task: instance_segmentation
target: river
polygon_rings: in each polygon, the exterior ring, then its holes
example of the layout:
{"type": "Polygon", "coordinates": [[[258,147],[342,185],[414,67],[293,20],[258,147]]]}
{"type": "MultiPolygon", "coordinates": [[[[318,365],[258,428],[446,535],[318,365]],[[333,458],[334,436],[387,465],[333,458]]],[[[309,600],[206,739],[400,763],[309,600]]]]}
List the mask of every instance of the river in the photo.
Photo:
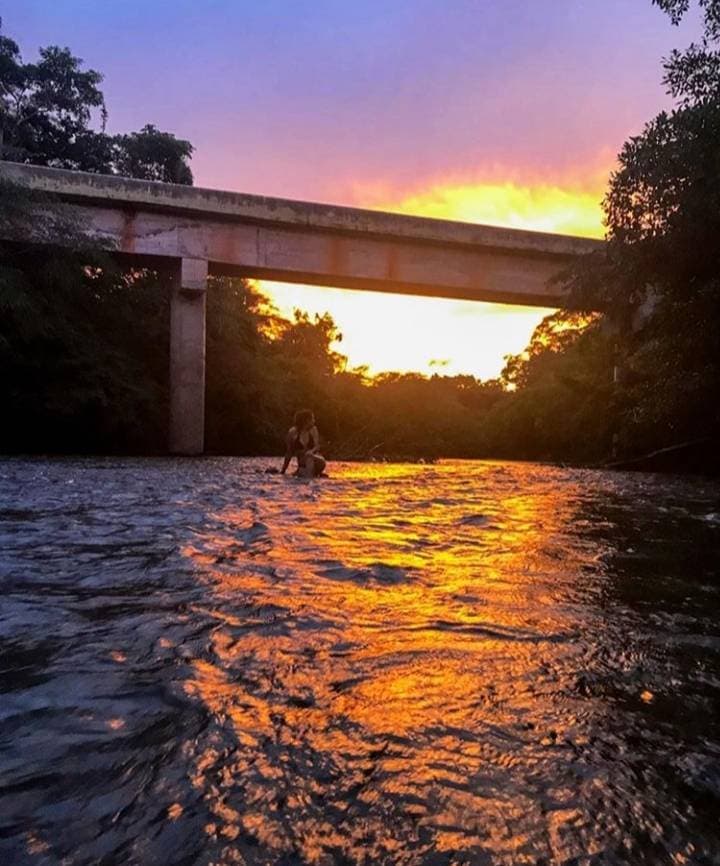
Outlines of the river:
{"type": "Polygon", "coordinates": [[[720,864],[720,484],[710,481],[513,463],[443,462],[434,466],[332,464],[329,480],[305,481],[262,473],[267,461],[243,459],[17,459],[0,460],[0,862],[4,864],[283,864],[429,864],[433,866],[545,864],[720,864]]]}

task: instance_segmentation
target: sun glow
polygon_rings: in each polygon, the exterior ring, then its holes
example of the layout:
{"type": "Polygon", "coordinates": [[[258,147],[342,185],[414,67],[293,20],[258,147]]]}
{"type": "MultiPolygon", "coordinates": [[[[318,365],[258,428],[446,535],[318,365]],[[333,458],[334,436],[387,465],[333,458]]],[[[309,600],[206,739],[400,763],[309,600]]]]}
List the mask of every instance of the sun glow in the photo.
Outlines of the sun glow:
{"type": "Polygon", "coordinates": [[[428,188],[399,197],[381,189],[359,188],[358,193],[363,206],[398,213],[523,229],[598,238],[603,236],[601,203],[605,178],[585,186],[564,186],[541,183],[524,185],[513,182],[471,183],[439,183],[428,188]]]}
{"type": "MultiPolygon", "coordinates": [[[[468,373],[484,379],[499,375],[506,355],[518,353],[526,346],[536,325],[552,311],[548,309],[500,305],[264,282],[260,288],[269,295],[282,314],[291,316],[295,307],[313,313],[330,312],[344,338],[336,348],[348,357],[349,367],[366,367],[370,376],[387,371],[453,375],[468,373]]],[[[400,193],[381,187],[359,187],[354,191],[355,205],[391,212],[590,237],[603,237],[601,202],[607,172],[594,176],[592,182],[563,184],[503,182],[439,182],[423,190],[400,193]]]]}

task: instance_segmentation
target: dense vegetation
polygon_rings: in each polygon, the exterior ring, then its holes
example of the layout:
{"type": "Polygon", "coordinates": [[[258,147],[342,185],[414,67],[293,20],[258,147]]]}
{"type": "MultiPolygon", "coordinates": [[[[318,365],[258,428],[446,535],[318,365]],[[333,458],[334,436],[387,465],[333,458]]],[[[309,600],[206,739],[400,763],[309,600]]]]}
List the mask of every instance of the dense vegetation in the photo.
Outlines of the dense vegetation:
{"type": "MultiPolygon", "coordinates": [[[[622,149],[604,203],[609,240],[603,253],[577,267],[571,281],[575,302],[581,306],[612,309],[617,335],[617,359],[623,374],[615,400],[616,424],[621,452],[631,453],[702,437],[717,438],[720,427],[720,403],[717,398],[720,381],[720,344],[716,331],[720,318],[720,260],[716,252],[720,218],[720,6],[716,0],[699,0],[704,20],[704,38],[684,51],[674,51],[665,62],[665,83],[677,106],[673,111],[661,113],[647,124],[642,134],[629,140],[622,149]]],[[[654,0],[677,24],[689,9],[689,0],[654,0]]]]}
{"type": "MultiPolygon", "coordinates": [[[[699,0],[705,16],[704,40],[667,59],[664,76],[676,110],[661,114],[623,148],[605,200],[608,241],[605,250],[581,262],[566,275],[574,311],[561,311],[542,322],[525,353],[509,358],[500,379],[482,383],[473,378],[389,374],[370,380],[347,366],[335,349],[338,335],[330,317],[282,319],[251,284],[217,279],[208,293],[207,445],[210,452],[266,453],[278,450],[291,412],[302,404],[315,408],[331,457],[505,457],[594,462],[642,453],[692,439],[717,436],[720,426],[720,345],[715,330],[720,318],[720,261],[716,253],[720,214],[720,7],[714,0],[699,0]],[[590,315],[596,309],[613,310],[604,316],[590,315]]],[[[45,218],[37,218],[37,201],[28,191],[4,185],[0,190],[0,218],[17,240],[0,248],[0,397],[6,410],[0,437],[2,451],[161,452],[166,440],[169,293],[162,273],[121,271],[45,201],[45,218]],[[53,237],[73,230],[78,235],[73,253],[53,246],[53,237]]],[[[193,146],[149,125],[138,133],[111,137],[103,131],[106,111],[98,72],[87,70],[66,49],[46,48],[36,64],[23,63],[16,43],[0,35],[0,138],[6,159],[179,182],[192,182],[188,161],[193,146]]],[[[677,23],[687,11],[687,0],[654,0],[677,23]]]]}
{"type": "Polygon", "coordinates": [[[82,70],[82,61],[65,48],[51,46],[40,49],[38,62],[23,62],[17,43],[2,34],[0,18],[0,159],[71,169],[103,173],[114,173],[153,180],[186,184],[193,183],[188,161],[194,151],[191,144],[148,123],[138,132],[110,136],[105,130],[108,113],[101,87],[102,75],[94,70],[82,70]],[[92,124],[98,120],[99,128],[92,124]]]}

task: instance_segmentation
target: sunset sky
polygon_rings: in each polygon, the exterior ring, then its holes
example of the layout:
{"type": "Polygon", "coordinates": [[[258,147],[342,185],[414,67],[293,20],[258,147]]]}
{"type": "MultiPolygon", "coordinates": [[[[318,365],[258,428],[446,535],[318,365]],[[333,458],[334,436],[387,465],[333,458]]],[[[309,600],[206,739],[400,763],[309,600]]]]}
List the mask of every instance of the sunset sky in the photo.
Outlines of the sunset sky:
{"type": "MultiPolygon", "coordinates": [[[[618,149],[667,103],[661,84],[660,58],[693,38],[697,24],[692,18],[678,29],[648,0],[206,0],[3,0],[3,30],[19,42],[26,60],[33,58],[39,45],[62,44],[104,73],[110,132],[134,130],[149,122],[192,141],[197,149],[192,165],[197,185],[555,232],[602,236],[600,200],[618,149]]],[[[340,348],[354,365],[367,364],[373,372],[392,369],[493,376],[499,372],[504,354],[520,351],[546,311],[265,283],[281,310],[330,311],[345,336],[340,348]]]]}

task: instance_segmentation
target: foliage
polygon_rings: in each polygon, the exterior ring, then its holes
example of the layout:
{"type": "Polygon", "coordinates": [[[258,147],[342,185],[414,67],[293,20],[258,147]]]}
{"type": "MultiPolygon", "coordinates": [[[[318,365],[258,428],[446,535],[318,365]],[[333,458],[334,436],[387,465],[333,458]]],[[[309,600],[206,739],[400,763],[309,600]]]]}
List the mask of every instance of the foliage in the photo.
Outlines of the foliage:
{"type": "Polygon", "coordinates": [[[5,451],[158,449],[165,440],[165,424],[157,408],[167,402],[162,383],[167,365],[167,296],[147,289],[151,278],[146,272],[121,273],[78,227],[69,225],[66,218],[49,202],[26,190],[4,184],[0,195],[0,224],[22,229],[24,241],[3,242],[0,269],[0,393],[4,409],[4,422],[0,434],[0,444],[5,451]],[[56,246],[52,242],[59,232],[72,238],[72,247],[56,246]],[[32,232],[22,227],[32,219],[32,232]],[[44,244],[27,243],[40,237],[44,244]],[[153,339],[146,340],[145,326],[153,339]]]}
{"type": "Polygon", "coordinates": [[[427,378],[414,374],[389,374],[369,381],[361,371],[347,371],[345,358],[332,348],[342,338],[328,315],[311,317],[297,310],[293,320],[282,320],[253,286],[234,280],[216,280],[208,293],[208,447],[214,451],[237,453],[267,453],[282,449],[283,438],[295,408],[312,405],[318,415],[326,451],[335,458],[478,456],[480,410],[499,396],[500,385],[485,386],[471,377],[427,378]]]}
{"type": "MultiPolygon", "coordinates": [[[[607,231],[606,250],[577,264],[568,279],[574,304],[583,309],[603,309],[616,332],[617,355],[624,374],[615,397],[618,443],[622,453],[642,453],[690,439],[720,433],[720,413],[715,395],[720,381],[720,349],[712,324],[720,320],[720,264],[716,250],[720,227],[720,4],[717,0],[700,0],[705,26],[703,40],[684,51],[674,51],[665,62],[665,83],[678,104],[673,111],[661,113],[623,147],[604,202],[607,231]]],[[[689,0],[654,0],[677,24],[689,9],[689,0]]]]}
{"type": "MultiPolygon", "coordinates": [[[[720,54],[717,47],[720,42],[720,2],[716,0],[699,0],[698,6],[702,11],[704,30],[703,37],[700,43],[693,43],[684,51],[674,50],[664,64],[665,72],[664,82],[670,94],[679,101],[681,105],[696,105],[704,101],[717,99],[720,76],[720,54]]],[[[690,0],[652,0],[669,15],[672,22],[677,26],[690,8],[690,0]]]]}
{"type": "MultiPolygon", "coordinates": [[[[122,272],[97,247],[89,233],[48,196],[6,181],[0,181],[0,312],[0,386],[5,418],[0,440],[3,450],[59,450],[164,450],[166,440],[169,294],[164,276],[145,271],[122,272]]],[[[68,50],[52,46],[41,50],[36,63],[23,63],[17,43],[0,33],[0,155],[23,162],[89,171],[120,173],[155,180],[192,183],[188,162],[193,147],[149,125],[137,133],[113,137],[105,134],[106,108],[100,85],[103,77],[94,70],[84,70],[82,62],[68,50]]]]}
{"type": "Polygon", "coordinates": [[[23,63],[16,43],[2,36],[0,51],[2,75],[0,82],[0,125],[5,158],[78,169],[90,154],[95,161],[98,152],[104,149],[97,140],[101,135],[89,129],[93,110],[99,110],[103,122],[105,117],[104,99],[98,86],[103,78],[94,70],[83,71],[81,61],[65,49],[54,46],[41,49],[38,63],[23,63]]]}
{"type": "Polygon", "coordinates": [[[192,145],[187,141],[178,139],[170,133],[160,131],[153,124],[148,124],[138,132],[116,136],[114,140],[113,157],[113,169],[115,173],[126,176],[179,184],[192,185],[193,177],[188,163],[193,151],[192,145]]]}
{"type": "Polygon", "coordinates": [[[535,331],[528,347],[521,355],[509,356],[501,376],[502,396],[484,419],[483,430],[486,451],[498,457],[596,462],[611,452],[615,411],[612,375],[613,342],[598,318],[562,311],[545,318],[535,331]]]}
{"type": "Polygon", "coordinates": [[[83,70],[83,62],[67,49],[56,46],[41,48],[36,63],[23,62],[18,44],[0,32],[0,158],[52,167],[122,175],[144,179],[186,184],[192,184],[192,174],[188,163],[193,151],[191,144],[149,124],[138,132],[113,136],[105,132],[108,113],[100,86],[103,76],[94,69],[83,70]]]}

